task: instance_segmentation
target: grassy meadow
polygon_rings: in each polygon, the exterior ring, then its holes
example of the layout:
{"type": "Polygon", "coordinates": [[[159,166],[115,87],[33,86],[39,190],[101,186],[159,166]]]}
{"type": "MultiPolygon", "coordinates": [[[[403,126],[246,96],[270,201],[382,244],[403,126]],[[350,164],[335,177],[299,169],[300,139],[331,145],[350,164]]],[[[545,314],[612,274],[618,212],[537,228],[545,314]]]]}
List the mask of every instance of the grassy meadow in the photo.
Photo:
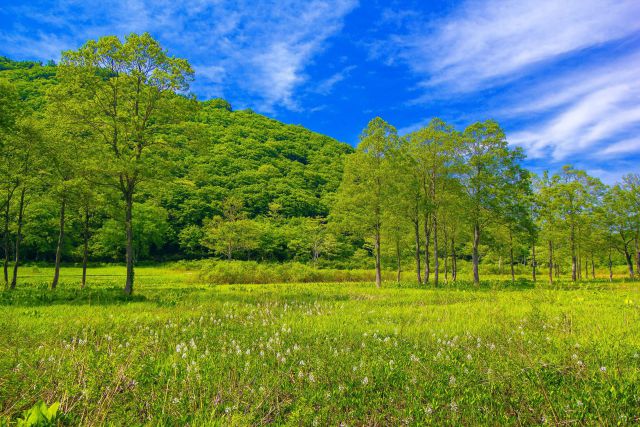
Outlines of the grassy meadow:
{"type": "Polygon", "coordinates": [[[281,425],[571,424],[632,424],[640,422],[640,283],[593,281],[572,285],[566,282],[551,286],[520,280],[516,282],[489,280],[477,288],[464,281],[436,289],[389,281],[379,290],[370,282],[336,283],[213,285],[201,283],[199,272],[181,266],[139,267],[135,294],[129,298],[121,292],[122,267],[92,268],[87,289],[79,291],[79,269],[64,268],[59,290],[47,291],[48,268],[25,267],[23,282],[16,291],[0,294],[0,424],[15,421],[37,402],[60,403],[59,423],[87,425],[258,425],[270,423],[281,425]]]}

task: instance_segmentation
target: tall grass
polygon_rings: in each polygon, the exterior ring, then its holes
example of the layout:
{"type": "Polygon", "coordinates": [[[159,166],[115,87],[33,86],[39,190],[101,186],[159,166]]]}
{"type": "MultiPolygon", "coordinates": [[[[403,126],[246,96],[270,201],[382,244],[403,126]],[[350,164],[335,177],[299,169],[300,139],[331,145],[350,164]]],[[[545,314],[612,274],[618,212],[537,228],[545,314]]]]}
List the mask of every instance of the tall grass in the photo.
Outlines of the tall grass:
{"type": "Polygon", "coordinates": [[[123,295],[119,287],[94,281],[90,289],[79,291],[75,283],[65,282],[53,293],[45,285],[24,285],[16,292],[4,292],[0,305],[0,414],[15,421],[37,402],[60,403],[61,419],[72,425],[361,425],[539,425],[633,425],[640,422],[640,284],[609,284],[601,282],[559,287],[533,286],[530,282],[486,281],[479,289],[464,281],[438,289],[407,283],[386,282],[380,290],[371,283],[328,283],[201,286],[192,276],[177,275],[164,282],[149,274],[131,298],[123,295]]]}

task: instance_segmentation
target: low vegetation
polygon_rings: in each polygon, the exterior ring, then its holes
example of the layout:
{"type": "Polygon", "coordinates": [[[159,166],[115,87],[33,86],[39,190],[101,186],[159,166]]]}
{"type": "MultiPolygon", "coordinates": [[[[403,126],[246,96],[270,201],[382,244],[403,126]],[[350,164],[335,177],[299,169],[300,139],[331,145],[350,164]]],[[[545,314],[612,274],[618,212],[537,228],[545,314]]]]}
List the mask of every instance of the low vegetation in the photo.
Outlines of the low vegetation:
{"type": "Polygon", "coordinates": [[[404,282],[386,282],[378,289],[371,283],[332,283],[237,285],[203,285],[194,271],[176,267],[139,267],[138,274],[139,291],[133,296],[125,296],[119,287],[125,267],[95,268],[85,291],[79,291],[80,269],[62,269],[61,284],[55,292],[48,291],[47,268],[26,269],[29,283],[1,296],[0,311],[0,415],[15,421],[37,402],[58,403],[61,421],[71,424],[240,425],[271,423],[281,424],[350,425],[449,424],[631,424],[640,422],[640,284],[633,282],[608,284],[607,280],[534,286],[528,279],[483,281],[479,288],[462,276],[456,285],[435,289],[404,282]]]}

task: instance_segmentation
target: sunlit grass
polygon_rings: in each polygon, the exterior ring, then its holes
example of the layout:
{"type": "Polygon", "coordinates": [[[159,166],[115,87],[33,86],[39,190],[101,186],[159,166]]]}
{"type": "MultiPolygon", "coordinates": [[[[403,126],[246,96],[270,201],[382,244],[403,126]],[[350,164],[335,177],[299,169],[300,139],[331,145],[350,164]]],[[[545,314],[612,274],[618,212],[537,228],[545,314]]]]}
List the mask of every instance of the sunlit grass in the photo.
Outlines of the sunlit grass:
{"type": "MultiPolygon", "coordinates": [[[[634,424],[640,415],[640,283],[587,282],[573,286],[565,282],[552,287],[542,283],[485,281],[479,289],[468,283],[437,289],[420,287],[408,281],[400,284],[386,282],[381,290],[368,283],[232,285],[203,285],[185,271],[166,266],[138,268],[136,295],[127,298],[121,291],[121,266],[95,269],[86,290],[78,291],[79,269],[64,268],[60,289],[52,293],[46,289],[48,278],[32,281],[13,292],[4,292],[0,305],[0,415],[15,417],[38,401],[59,402],[68,422],[74,424],[220,424],[360,425],[439,424],[537,424],[541,423],[634,424]]],[[[32,273],[47,276],[47,268],[32,273]]]]}

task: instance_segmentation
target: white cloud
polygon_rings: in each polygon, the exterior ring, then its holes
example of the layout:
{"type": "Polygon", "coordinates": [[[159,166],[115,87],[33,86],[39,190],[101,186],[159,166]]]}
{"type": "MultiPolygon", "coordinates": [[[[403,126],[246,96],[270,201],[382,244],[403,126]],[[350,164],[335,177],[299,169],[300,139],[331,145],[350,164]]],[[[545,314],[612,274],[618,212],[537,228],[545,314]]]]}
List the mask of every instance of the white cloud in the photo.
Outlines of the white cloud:
{"type": "Polygon", "coordinates": [[[636,0],[490,0],[486,1],[467,1],[452,14],[438,20],[427,22],[416,31],[392,39],[393,46],[389,47],[398,59],[406,61],[414,71],[425,76],[422,84],[426,86],[446,86],[447,90],[461,92],[474,90],[512,79],[529,68],[569,53],[624,37],[640,30],[640,3],[636,0]]]}
{"type": "Polygon", "coordinates": [[[53,34],[49,34],[38,31],[39,32],[33,32],[28,35],[20,34],[10,34],[0,32],[0,40],[3,45],[3,53],[14,58],[34,59],[43,60],[59,60],[62,50],[66,50],[75,45],[73,38],[53,34]]]}
{"type": "Polygon", "coordinates": [[[640,65],[640,46],[629,41],[640,33],[640,1],[634,0],[467,0],[450,13],[437,19],[424,19],[421,25],[414,21],[405,26],[407,33],[393,36],[382,45],[374,44],[375,53],[388,55],[387,61],[405,63],[418,77],[421,96],[412,102],[418,104],[435,99],[470,97],[476,102],[484,97],[487,89],[501,87],[484,106],[483,117],[495,117],[508,127],[510,123],[520,123],[514,132],[508,134],[510,142],[524,147],[530,157],[549,159],[554,162],[571,161],[573,156],[592,159],[605,155],[611,159],[637,151],[630,147],[630,135],[640,130],[640,80],[637,76],[640,65]],[[576,63],[576,58],[587,58],[586,50],[615,44],[618,49],[609,51],[605,61],[576,63]],[[571,57],[575,62],[570,65],[560,62],[571,57]],[[628,45],[612,42],[626,40],[628,45]],[[487,105],[501,105],[493,109],[487,105]]]}
{"type": "Polygon", "coordinates": [[[598,153],[599,156],[610,156],[640,153],[640,137],[639,137],[622,140],[610,145],[605,148],[598,153]]]}
{"type": "Polygon", "coordinates": [[[341,30],[345,16],[357,6],[357,0],[315,0],[304,2],[289,0],[236,1],[198,0],[185,3],[173,0],[128,0],[121,2],[113,0],[94,0],[82,2],[75,0],[61,0],[53,4],[46,3],[15,7],[13,13],[41,23],[50,33],[32,34],[18,24],[0,31],[0,44],[10,47],[2,49],[10,54],[21,53],[21,58],[28,54],[33,58],[48,59],[60,50],[75,48],[88,39],[110,34],[122,36],[128,33],[148,31],[158,38],[174,55],[178,52],[192,61],[201,77],[196,85],[203,88],[210,84],[208,92],[219,93],[227,86],[234,85],[256,100],[258,109],[271,110],[277,105],[293,109],[298,108],[295,98],[296,92],[306,79],[305,70],[313,60],[325,47],[327,41],[341,30]],[[49,49],[44,48],[47,40],[54,40],[49,49]],[[66,34],[59,41],[57,34],[66,34]]]}
{"type": "Polygon", "coordinates": [[[346,79],[350,74],[356,67],[354,66],[347,66],[340,71],[335,73],[326,79],[319,82],[314,91],[321,94],[326,95],[330,94],[333,90],[336,85],[346,79]]]}
{"type": "Polygon", "coordinates": [[[518,94],[525,101],[517,101],[508,107],[511,111],[505,116],[524,115],[539,113],[552,117],[545,120],[534,120],[524,128],[510,135],[510,141],[526,148],[531,157],[544,157],[550,154],[554,160],[559,161],[578,155],[597,158],[601,154],[605,153],[609,156],[625,154],[619,150],[606,150],[606,145],[628,138],[628,133],[640,127],[640,82],[635,75],[634,70],[640,69],[640,55],[634,54],[609,63],[607,67],[597,66],[570,72],[557,78],[551,77],[546,81],[518,94]]]}

